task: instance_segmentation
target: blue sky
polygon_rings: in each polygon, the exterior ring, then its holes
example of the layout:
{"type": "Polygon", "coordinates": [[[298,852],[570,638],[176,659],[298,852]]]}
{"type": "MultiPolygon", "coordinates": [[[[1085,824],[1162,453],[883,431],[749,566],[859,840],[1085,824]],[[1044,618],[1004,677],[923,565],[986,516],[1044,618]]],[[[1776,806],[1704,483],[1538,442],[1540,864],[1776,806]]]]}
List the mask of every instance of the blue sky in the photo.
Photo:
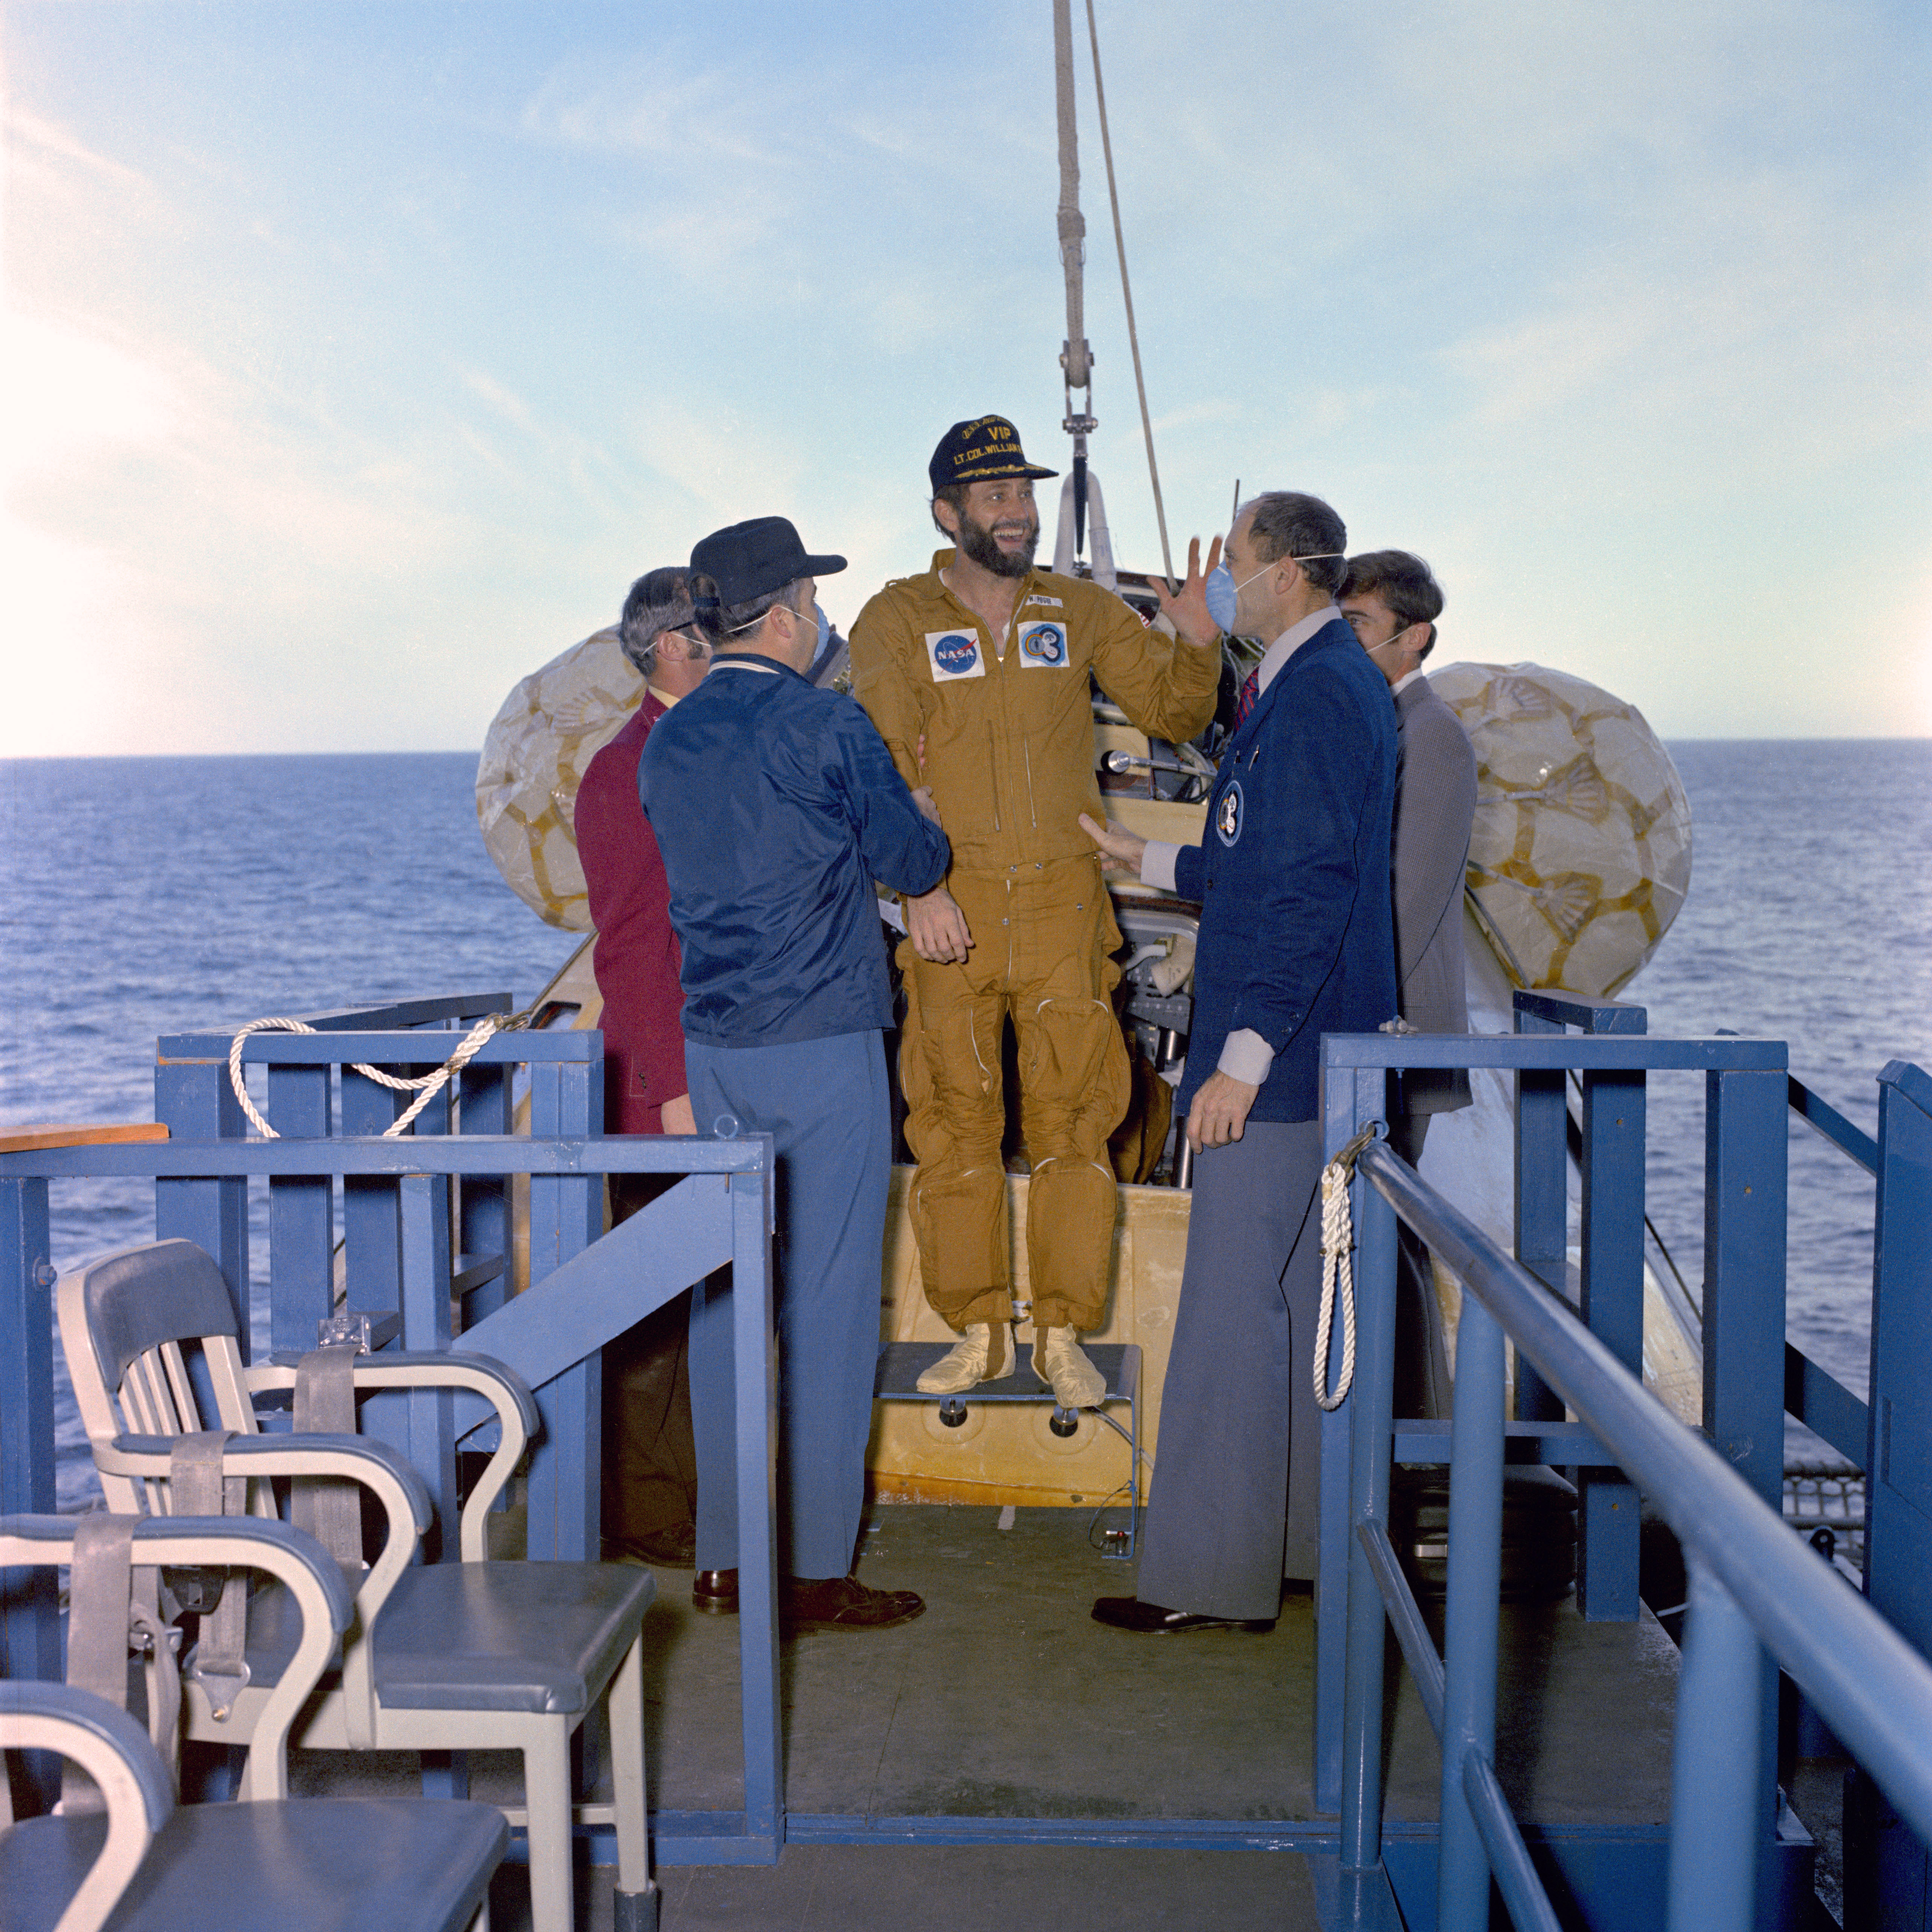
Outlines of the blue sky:
{"type": "MultiPolygon", "coordinates": [[[[1016,418],[1035,458],[1060,467],[1060,295],[1049,0],[934,6],[144,4],[0,5],[6,107],[4,566],[13,690],[0,754],[474,748],[512,683],[615,614],[630,578],[723,522],[778,511],[854,566],[822,590],[842,624],[884,579],[926,565],[925,460],[949,422],[994,409],[1016,418]]],[[[1781,0],[1218,6],[1098,0],[1105,74],[1169,526],[1180,537],[1223,526],[1234,483],[1313,489],[1341,510],[1356,547],[1406,546],[1435,562],[1448,595],[1440,656],[1560,666],[1638,704],[1666,736],[1932,735],[1932,26],[1923,4],[1816,6],[1781,0]]],[[[1123,562],[1157,562],[1082,26],[1078,37],[1096,443],[1123,562]]]]}

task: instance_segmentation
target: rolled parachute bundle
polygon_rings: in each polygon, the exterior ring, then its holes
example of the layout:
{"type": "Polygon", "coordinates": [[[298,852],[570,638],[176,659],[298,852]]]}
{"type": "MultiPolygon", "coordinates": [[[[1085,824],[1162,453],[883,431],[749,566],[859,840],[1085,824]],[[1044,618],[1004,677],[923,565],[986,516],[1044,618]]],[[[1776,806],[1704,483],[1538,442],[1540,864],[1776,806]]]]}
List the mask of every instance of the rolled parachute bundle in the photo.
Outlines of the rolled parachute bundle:
{"type": "Polygon", "coordinates": [[[1688,796],[1665,747],[1636,708],[1577,677],[1532,664],[1456,664],[1434,674],[1430,682],[1462,722],[1478,758],[1478,794],[1466,875],[1469,902],[1503,969],[1516,986],[1610,998],[1628,982],[1653,954],[1688,893],[1693,826],[1688,796]]]}
{"type": "Polygon", "coordinates": [[[486,849],[510,886],[549,925],[586,932],[592,924],[574,831],[574,802],[582,776],[596,752],[616,736],[642,697],[645,681],[622,655],[616,627],[596,632],[524,679],[514,688],[488,729],[476,778],[476,808],[486,849]]]}

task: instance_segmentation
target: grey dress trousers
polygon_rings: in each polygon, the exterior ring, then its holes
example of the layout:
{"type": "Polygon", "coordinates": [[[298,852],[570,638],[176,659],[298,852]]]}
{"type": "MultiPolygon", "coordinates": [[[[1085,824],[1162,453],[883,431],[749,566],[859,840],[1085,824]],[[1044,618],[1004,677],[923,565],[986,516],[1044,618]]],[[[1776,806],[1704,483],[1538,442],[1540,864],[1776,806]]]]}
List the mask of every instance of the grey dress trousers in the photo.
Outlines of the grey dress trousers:
{"type": "Polygon", "coordinates": [[[1189,1241],[1136,1586],[1141,1600],[1191,1612],[1246,1621],[1276,1616],[1283,1576],[1312,1579],[1318,1566],[1320,1411],[1313,1394],[1312,1358],[1320,1286],[1322,1130],[1319,1124],[1250,1121],[1241,1140],[1200,1152],[1195,1169],[1189,1241]]]}

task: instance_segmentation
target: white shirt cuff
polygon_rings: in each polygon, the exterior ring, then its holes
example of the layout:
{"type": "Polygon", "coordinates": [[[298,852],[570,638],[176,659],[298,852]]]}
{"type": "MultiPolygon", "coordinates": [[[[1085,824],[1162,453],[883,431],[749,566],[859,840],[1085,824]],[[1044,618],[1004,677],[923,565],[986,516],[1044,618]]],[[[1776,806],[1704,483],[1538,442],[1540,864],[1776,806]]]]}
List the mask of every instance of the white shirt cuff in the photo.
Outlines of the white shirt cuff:
{"type": "Polygon", "coordinates": [[[1140,865],[1139,878],[1143,884],[1171,892],[1176,890],[1176,865],[1180,847],[1176,843],[1150,839],[1147,842],[1140,865]]]}
{"type": "Polygon", "coordinates": [[[1273,1064],[1274,1052],[1262,1036],[1251,1029],[1242,1028],[1229,1034],[1225,1039],[1218,1062],[1218,1070],[1232,1078],[1258,1088],[1265,1082],[1273,1064]]]}

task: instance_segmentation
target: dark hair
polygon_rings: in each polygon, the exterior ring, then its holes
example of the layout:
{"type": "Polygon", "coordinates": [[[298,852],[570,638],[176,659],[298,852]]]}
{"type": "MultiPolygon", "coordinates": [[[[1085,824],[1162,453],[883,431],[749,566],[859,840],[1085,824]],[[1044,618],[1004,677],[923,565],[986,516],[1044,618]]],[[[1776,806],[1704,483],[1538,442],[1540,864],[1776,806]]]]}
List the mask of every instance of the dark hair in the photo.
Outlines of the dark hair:
{"type": "Polygon", "coordinates": [[[797,579],[736,604],[721,604],[716,580],[698,573],[691,578],[691,591],[694,603],[696,625],[714,648],[730,648],[735,639],[756,627],[770,609],[782,604],[796,614],[796,593],[804,579],[797,579]]]}
{"type": "Polygon", "coordinates": [[[931,508],[933,522],[941,534],[950,541],[956,537],[957,532],[947,530],[937,514],[937,505],[942,501],[950,504],[963,519],[970,486],[970,482],[949,482],[935,490],[931,508]]]}
{"type": "Polygon", "coordinates": [[[1426,657],[1436,642],[1435,621],[1445,603],[1442,591],[1425,560],[1396,549],[1360,554],[1348,560],[1342,596],[1376,596],[1398,620],[1399,627],[1426,625],[1430,634],[1418,656],[1426,657]]]}
{"type": "Polygon", "coordinates": [[[1332,597],[1338,593],[1346,572],[1346,530],[1341,519],[1331,507],[1319,499],[1300,493],[1276,491],[1261,494],[1242,508],[1252,514],[1250,535],[1258,562],[1268,562],[1291,557],[1300,562],[1310,585],[1332,597]]]}
{"type": "Polygon", "coordinates": [[[655,568],[634,581],[626,598],[620,623],[620,644],[626,657],[640,674],[648,678],[655,668],[658,640],[665,632],[686,629],[693,623],[694,614],[687,571],[682,567],[672,566],[655,568]]]}

